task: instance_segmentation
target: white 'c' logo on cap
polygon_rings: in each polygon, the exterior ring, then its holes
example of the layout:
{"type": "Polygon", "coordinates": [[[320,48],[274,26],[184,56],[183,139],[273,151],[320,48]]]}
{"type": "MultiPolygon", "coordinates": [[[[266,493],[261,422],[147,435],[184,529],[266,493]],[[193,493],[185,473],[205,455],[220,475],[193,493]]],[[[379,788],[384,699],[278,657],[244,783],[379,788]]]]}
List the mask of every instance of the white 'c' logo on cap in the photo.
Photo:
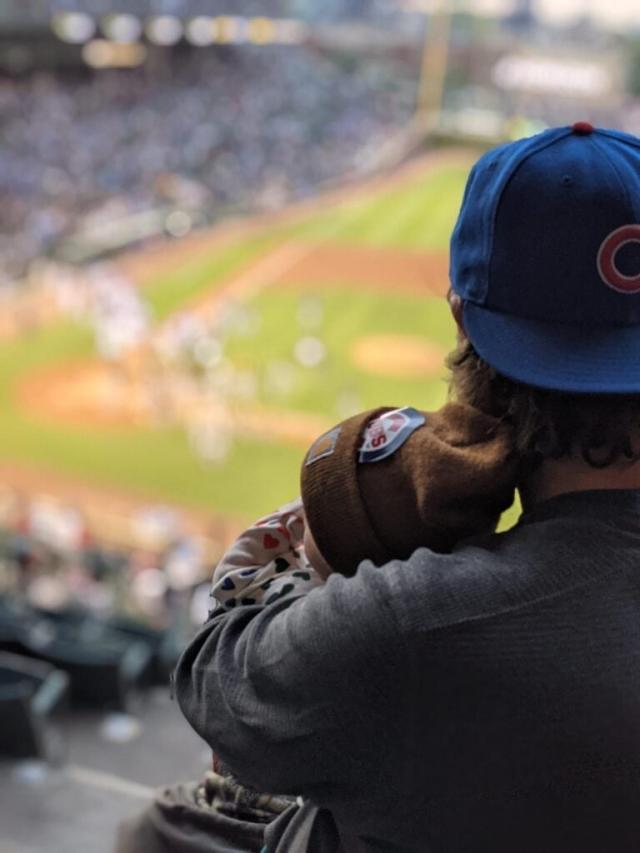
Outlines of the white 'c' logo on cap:
{"type": "Polygon", "coordinates": [[[632,243],[640,243],[640,224],[631,224],[619,228],[614,231],[602,242],[598,255],[597,263],[600,276],[607,285],[620,293],[633,294],[640,292],[640,273],[634,276],[629,276],[622,274],[616,264],[617,253],[625,246],[632,243]]]}

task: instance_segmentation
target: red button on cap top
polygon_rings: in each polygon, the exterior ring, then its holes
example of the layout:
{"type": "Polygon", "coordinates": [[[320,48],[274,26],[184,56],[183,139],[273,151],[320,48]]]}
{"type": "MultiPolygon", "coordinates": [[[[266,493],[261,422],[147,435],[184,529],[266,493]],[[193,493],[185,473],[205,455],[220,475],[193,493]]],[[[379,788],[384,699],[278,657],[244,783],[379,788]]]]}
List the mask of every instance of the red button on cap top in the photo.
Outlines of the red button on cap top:
{"type": "Polygon", "coordinates": [[[588,122],[584,121],[580,121],[575,123],[572,127],[573,132],[579,135],[588,135],[594,132],[594,127],[588,122]]]}

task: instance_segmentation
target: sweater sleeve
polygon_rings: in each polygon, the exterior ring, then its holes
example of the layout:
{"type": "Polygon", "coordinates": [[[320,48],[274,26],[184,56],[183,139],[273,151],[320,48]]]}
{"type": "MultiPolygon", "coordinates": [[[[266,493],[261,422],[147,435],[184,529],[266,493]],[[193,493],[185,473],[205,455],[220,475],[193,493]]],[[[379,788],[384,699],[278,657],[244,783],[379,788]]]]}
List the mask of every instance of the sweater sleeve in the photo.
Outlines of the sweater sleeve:
{"type": "Polygon", "coordinates": [[[192,726],[245,784],[280,793],[293,792],[312,797],[317,803],[328,805],[338,797],[342,803],[355,792],[362,791],[363,780],[375,778],[378,759],[388,740],[379,736],[391,726],[397,694],[394,685],[400,639],[388,600],[384,573],[365,562],[353,579],[333,574],[326,583],[303,596],[284,598],[267,607],[247,607],[213,617],[183,654],[176,670],[176,693],[181,709],[192,726]]]}

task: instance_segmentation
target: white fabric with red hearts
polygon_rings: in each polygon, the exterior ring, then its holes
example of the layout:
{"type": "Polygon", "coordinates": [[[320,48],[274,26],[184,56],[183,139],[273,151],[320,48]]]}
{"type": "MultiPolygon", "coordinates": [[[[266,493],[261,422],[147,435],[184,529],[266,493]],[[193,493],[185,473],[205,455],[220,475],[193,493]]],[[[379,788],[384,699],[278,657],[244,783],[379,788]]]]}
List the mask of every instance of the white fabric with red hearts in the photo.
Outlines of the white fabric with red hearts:
{"type": "Polygon", "coordinates": [[[267,605],[292,594],[304,594],[323,583],[322,579],[306,559],[302,543],[304,532],[304,521],[301,501],[297,500],[285,506],[276,512],[261,519],[242,533],[226,552],[215,569],[211,594],[215,602],[214,612],[220,609],[231,610],[243,606],[267,605]]]}

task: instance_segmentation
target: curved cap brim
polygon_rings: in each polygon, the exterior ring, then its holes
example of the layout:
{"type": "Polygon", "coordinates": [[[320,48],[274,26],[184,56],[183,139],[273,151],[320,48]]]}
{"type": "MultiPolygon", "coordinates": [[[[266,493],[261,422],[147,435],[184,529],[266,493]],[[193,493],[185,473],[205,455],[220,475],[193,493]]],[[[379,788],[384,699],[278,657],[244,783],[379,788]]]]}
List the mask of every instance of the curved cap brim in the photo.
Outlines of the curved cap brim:
{"type": "Polygon", "coordinates": [[[572,393],[640,393],[640,325],[624,326],[591,327],[548,323],[496,312],[469,302],[464,302],[463,319],[466,333],[480,357],[506,377],[531,386],[572,393]]]}

